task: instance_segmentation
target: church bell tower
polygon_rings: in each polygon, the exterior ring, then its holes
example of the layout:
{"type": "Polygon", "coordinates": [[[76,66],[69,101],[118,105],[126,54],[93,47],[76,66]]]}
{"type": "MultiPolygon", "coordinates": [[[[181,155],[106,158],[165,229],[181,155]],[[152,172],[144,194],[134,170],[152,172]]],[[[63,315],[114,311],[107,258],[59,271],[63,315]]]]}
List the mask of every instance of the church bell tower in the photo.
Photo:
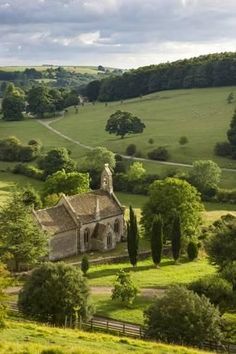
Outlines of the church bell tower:
{"type": "Polygon", "coordinates": [[[112,173],[109,167],[109,164],[105,164],[104,167],[104,169],[101,175],[101,189],[109,193],[110,195],[113,194],[113,182],[112,173]]]}

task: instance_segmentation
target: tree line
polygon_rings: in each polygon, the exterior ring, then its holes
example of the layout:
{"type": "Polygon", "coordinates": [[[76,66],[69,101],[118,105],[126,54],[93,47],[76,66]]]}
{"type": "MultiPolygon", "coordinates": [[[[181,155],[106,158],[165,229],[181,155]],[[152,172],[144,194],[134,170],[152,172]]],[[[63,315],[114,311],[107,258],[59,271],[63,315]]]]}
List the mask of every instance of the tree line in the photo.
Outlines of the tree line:
{"type": "Polygon", "coordinates": [[[98,80],[93,81],[87,85],[86,93],[88,98],[92,101],[98,100],[101,101],[109,101],[120,100],[140,96],[158,91],[174,89],[195,88],[226,86],[236,85],[236,52],[226,52],[224,53],[205,55],[188,59],[180,60],[170,63],[169,62],[157,65],[152,65],[125,72],[122,76],[110,77],[100,81],[98,80]]]}

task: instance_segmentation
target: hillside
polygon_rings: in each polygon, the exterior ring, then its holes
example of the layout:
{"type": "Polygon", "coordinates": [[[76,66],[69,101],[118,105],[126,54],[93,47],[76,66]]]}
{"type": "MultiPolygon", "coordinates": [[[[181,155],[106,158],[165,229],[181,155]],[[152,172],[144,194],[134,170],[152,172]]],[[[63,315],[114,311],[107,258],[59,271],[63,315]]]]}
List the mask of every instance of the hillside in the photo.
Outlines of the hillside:
{"type": "MultiPolygon", "coordinates": [[[[58,67],[58,65],[52,65],[54,66],[48,65],[44,65],[40,66],[0,66],[0,71],[10,71],[8,72],[18,71],[22,72],[23,71],[26,69],[30,69],[33,68],[37,70],[38,71],[46,71],[46,70],[51,68],[54,69],[58,67]]],[[[63,66],[63,68],[69,71],[83,74],[87,73],[88,74],[94,74],[94,75],[98,73],[97,67],[93,66],[63,66]]]]}
{"type": "MultiPolygon", "coordinates": [[[[110,103],[106,105],[102,103],[93,104],[88,103],[80,107],[78,115],[71,107],[63,119],[52,121],[51,127],[72,139],[91,146],[105,146],[115,152],[125,153],[126,147],[133,142],[144,158],[147,153],[158,146],[166,146],[171,155],[169,166],[163,165],[155,161],[147,161],[143,164],[149,173],[158,173],[161,177],[171,170],[186,171],[190,168],[174,166],[170,162],[191,164],[196,159],[211,159],[215,161],[223,168],[236,168],[236,161],[218,157],[213,154],[213,149],[216,142],[224,140],[233,112],[235,104],[228,104],[226,98],[230,91],[236,91],[236,87],[221,87],[223,88],[200,89],[167,91],[148,95],[142,98],[132,99],[121,102],[110,103]],[[121,143],[121,139],[105,132],[104,128],[109,115],[119,109],[132,112],[138,115],[146,124],[146,128],[143,134],[125,137],[121,143]],[[189,141],[188,145],[181,147],[178,142],[181,135],[186,135],[189,141]],[[154,138],[154,144],[150,145],[147,140],[154,138]]],[[[33,118],[22,122],[8,122],[0,121],[0,137],[15,136],[25,143],[32,139],[39,139],[42,143],[45,151],[57,146],[64,146],[70,150],[73,158],[80,162],[87,150],[52,131],[33,118]]],[[[14,163],[8,163],[0,162],[0,197],[4,197],[12,188],[12,183],[17,182],[24,184],[31,183],[36,187],[40,188],[41,182],[9,173],[8,168],[14,167],[14,163]]],[[[224,171],[221,184],[222,187],[231,188],[236,188],[235,172],[224,171]]]]}
{"type": "MultiPolygon", "coordinates": [[[[172,89],[198,88],[213,87],[218,87],[236,84],[236,52],[225,52],[219,53],[204,55],[187,59],[180,60],[173,62],[162,63],[158,65],[152,65],[139,68],[128,72],[119,77],[110,77],[102,80],[96,90],[92,90],[92,100],[112,101],[142,96],[154,92],[172,89]]],[[[87,85],[89,88],[93,87],[93,83],[87,85]]]]}
{"type": "MultiPolygon", "coordinates": [[[[170,161],[190,164],[194,161],[200,159],[211,159],[217,162],[221,167],[230,168],[236,168],[236,161],[218,157],[214,155],[213,151],[215,143],[219,141],[226,140],[226,134],[234,109],[234,104],[227,104],[226,99],[230,91],[235,91],[235,87],[225,87],[221,88],[181,90],[166,91],[145,96],[141,98],[127,100],[122,103],[118,102],[110,103],[106,105],[104,103],[88,104],[80,108],[79,114],[75,114],[73,109],[62,119],[51,124],[52,127],[73,139],[77,140],[85,144],[93,146],[105,146],[115,152],[124,154],[127,146],[132,143],[136,144],[137,150],[141,152],[142,156],[146,157],[148,152],[159,146],[165,146],[169,151],[171,156],[170,161]],[[131,112],[138,116],[142,119],[146,126],[143,134],[129,136],[122,140],[116,136],[110,135],[105,131],[105,124],[110,115],[117,110],[122,110],[131,112]],[[178,142],[179,138],[183,135],[188,137],[189,143],[185,147],[181,147],[178,142]],[[147,140],[154,138],[154,144],[150,145],[147,140]]],[[[222,182],[222,186],[229,187],[236,187],[236,183],[235,174],[225,171],[222,182]]],[[[167,168],[150,161],[144,165],[150,172],[161,174],[167,168]]]]}
{"type": "Polygon", "coordinates": [[[9,321],[7,327],[1,334],[0,354],[4,354],[8,353],[15,354],[21,354],[25,353],[30,354],[45,354],[50,352],[50,354],[95,354],[97,353],[102,354],[125,353],[129,352],[150,354],[154,353],[159,354],[194,354],[207,353],[193,349],[189,349],[184,347],[174,346],[142,341],[116,337],[104,334],[96,334],[74,330],[54,328],[52,328],[27,322],[23,322],[9,321]]]}

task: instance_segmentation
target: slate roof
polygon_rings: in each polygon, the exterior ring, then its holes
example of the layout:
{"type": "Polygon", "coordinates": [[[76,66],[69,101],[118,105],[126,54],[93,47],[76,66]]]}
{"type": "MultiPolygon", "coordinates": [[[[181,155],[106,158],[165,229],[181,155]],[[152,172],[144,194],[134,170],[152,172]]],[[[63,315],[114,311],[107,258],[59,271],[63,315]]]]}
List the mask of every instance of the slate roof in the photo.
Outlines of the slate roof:
{"type": "MultiPolygon", "coordinates": [[[[99,205],[99,220],[122,214],[123,212],[122,208],[114,196],[102,190],[98,190],[87,193],[63,197],[67,203],[63,204],[63,202],[53,207],[39,210],[34,212],[35,215],[42,228],[51,234],[56,234],[76,229],[76,219],[84,224],[85,224],[97,221],[96,209],[99,205]],[[75,214],[73,219],[67,208],[71,208],[71,213],[75,214]]],[[[99,235],[101,231],[101,228],[98,229],[99,235]]]]}
{"type": "Polygon", "coordinates": [[[57,205],[57,206],[45,209],[42,209],[34,212],[38,221],[42,227],[44,229],[51,234],[56,234],[64,232],[75,229],[76,225],[69,213],[64,205],[57,205]]]}
{"type": "Polygon", "coordinates": [[[101,190],[98,190],[90,192],[66,197],[76,214],[79,219],[84,224],[96,221],[96,211],[97,199],[99,202],[99,209],[100,219],[103,219],[122,214],[123,213],[122,209],[114,197],[105,191],[101,190]]]}

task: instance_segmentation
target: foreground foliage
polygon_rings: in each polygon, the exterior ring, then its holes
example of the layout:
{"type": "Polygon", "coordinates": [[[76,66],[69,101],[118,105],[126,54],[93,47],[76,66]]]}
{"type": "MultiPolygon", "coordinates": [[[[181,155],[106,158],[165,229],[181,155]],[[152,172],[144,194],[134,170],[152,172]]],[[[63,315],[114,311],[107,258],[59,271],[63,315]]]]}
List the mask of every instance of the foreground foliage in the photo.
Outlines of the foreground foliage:
{"type": "Polygon", "coordinates": [[[18,304],[21,311],[25,314],[39,320],[56,324],[63,325],[67,320],[74,321],[79,317],[85,319],[90,315],[91,309],[88,302],[88,297],[89,293],[87,283],[80,270],[62,262],[60,263],[47,263],[35,269],[24,285],[19,295],[19,299],[18,304]]]}
{"type": "Polygon", "coordinates": [[[182,344],[202,346],[205,341],[213,341],[217,343],[223,339],[223,335],[221,330],[222,322],[219,311],[210,302],[205,296],[199,296],[183,287],[179,286],[176,286],[169,289],[163,297],[156,299],[155,303],[148,308],[145,312],[145,322],[147,330],[147,337],[170,343],[178,343],[182,344]]]}
{"type": "Polygon", "coordinates": [[[15,191],[7,202],[0,210],[0,256],[4,257],[7,261],[11,261],[13,270],[19,271],[21,264],[28,265],[36,265],[40,258],[46,255],[47,251],[47,236],[39,227],[33,218],[31,208],[26,206],[24,203],[23,197],[20,191],[15,191]]]}

